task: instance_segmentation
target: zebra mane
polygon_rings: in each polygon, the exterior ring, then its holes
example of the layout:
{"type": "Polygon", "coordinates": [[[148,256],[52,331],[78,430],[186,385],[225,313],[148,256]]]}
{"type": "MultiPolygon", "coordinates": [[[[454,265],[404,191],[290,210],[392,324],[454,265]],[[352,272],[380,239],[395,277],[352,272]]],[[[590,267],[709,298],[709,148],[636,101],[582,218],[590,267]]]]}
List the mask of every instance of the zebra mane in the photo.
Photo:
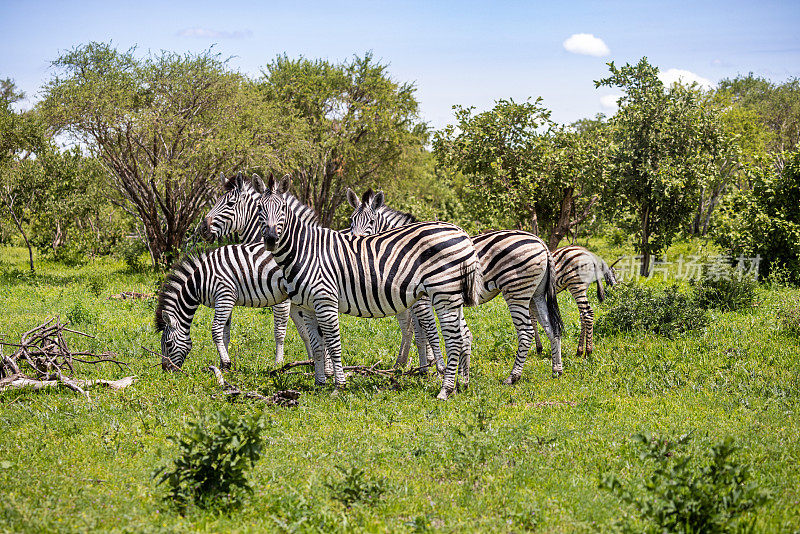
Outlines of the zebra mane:
{"type": "Polygon", "coordinates": [[[175,294],[179,291],[178,287],[184,285],[187,277],[196,267],[196,263],[200,258],[192,253],[178,260],[171,268],[164,281],[158,294],[158,302],[155,314],[155,328],[157,332],[163,331],[167,323],[163,318],[163,312],[167,307],[167,305],[174,301],[175,294]]]}
{"type": "Polygon", "coordinates": [[[412,214],[408,212],[399,211],[392,208],[384,204],[377,210],[380,212],[386,217],[390,217],[399,219],[403,219],[406,221],[405,224],[410,224],[418,222],[418,219],[412,214]]]}
{"type": "Polygon", "coordinates": [[[315,210],[304,203],[299,199],[290,193],[283,193],[290,210],[306,224],[320,225],[319,218],[315,210]]]}
{"type": "Polygon", "coordinates": [[[258,191],[252,181],[252,178],[243,173],[239,172],[227,178],[227,179],[223,185],[223,194],[231,191],[237,188],[240,179],[243,186],[248,185],[256,191],[258,191]]]}

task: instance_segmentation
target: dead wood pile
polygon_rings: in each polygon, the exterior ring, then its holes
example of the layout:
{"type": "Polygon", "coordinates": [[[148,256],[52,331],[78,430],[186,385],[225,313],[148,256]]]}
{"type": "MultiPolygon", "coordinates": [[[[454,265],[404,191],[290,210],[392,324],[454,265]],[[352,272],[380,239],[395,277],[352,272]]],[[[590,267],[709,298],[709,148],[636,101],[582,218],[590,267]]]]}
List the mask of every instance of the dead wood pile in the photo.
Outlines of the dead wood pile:
{"type": "Polygon", "coordinates": [[[91,400],[84,388],[100,385],[114,389],[122,389],[134,383],[137,379],[134,375],[113,381],[99,379],[95,380],[86,380],[74,378],[76,364],[88,364],[113,363],[121,369],[128,364],[118,360],[115,353],[107,351],[98,354],[90,351],[75,351],[71,350],[64,336],[66,332],[94,339],[94,336],[69,328],[56,315],[23,334],[18,344],[0,339],[0,391],[10,388],[31,388],[37,390],[61,386],[67,387],[91,400]],[[3,347],[13,347],[14,351],[9,357],[4,354],[3,347]]]}

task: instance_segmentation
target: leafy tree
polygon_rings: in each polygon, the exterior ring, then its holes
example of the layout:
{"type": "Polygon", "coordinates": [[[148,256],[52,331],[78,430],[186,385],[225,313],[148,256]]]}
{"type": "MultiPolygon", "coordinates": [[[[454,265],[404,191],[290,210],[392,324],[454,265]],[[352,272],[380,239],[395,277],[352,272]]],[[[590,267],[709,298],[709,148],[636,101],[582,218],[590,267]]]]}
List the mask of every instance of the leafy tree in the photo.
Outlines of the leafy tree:
{"type": "Polygon", "coordinates": [[[67,51],[53,62],[57,73],[44,88],[43,110],[56,131],[68,133],[103,164],[112,193],[110,200],[141,222],[141,232],[146,239],[154,266],[169,263],[175,259],[185,234],[215,192],[216,177],[257,163],[281,166],[296,156],[293,134],[297,129],[292,116],[264,102],[248,79],[229,69],[219,56],[210,52],[182,55],[166,52],[141,58],[136,57],[133,49],[121,52],[106,44],[93,42],[67,51]]]}
{"type": "Polygon", "coordinates": [[[636,250],[642,256],[640,274],[645,276],[649,273],[652,257],[668,247],[681,225],[691,217],[702,186],[719,173],[719,161],[727,143],[720,126],[717,114],[711,107],[702,105],[701,95],[695,90],[678,84],[666,88],[658,78],[658,69],[643,58],[638,64],[616,67],[613,62],[609,63],[611,76],[595,82],[595,86],[619,87],[626,93],[620,99],[620,108],[610,122],[613,147],[611,151],[609,176],[603,193],[608,212],[617,215],[624,210],[630,210],[635,216],[631,230],[637,234],[636,250]]]}
{"type": "Polygon", "coordinates": [[[776,268],[785,268],[795,283],[800,283],[800,148],[786,155],[777,155],[772,159],[750,167],[747,174],[747,183],[727,199],[723,205],[717,226],[713,231],[715,241],[723,247],[734,261],[742,257],[761,257],[760,276],[766,276],[776,268]],[[785,161],[783,167],[778,169],[775,160],[785,161]]]}
{"type": "Polygon", "coordinates": [[[25,97],[23,92],[19,92],[11,79],[0,80],[0,206],[9,217],[25,242],[28,249],[30,270],[34,270],[32,245],[26,230],[26,223],[35,209],[38,200],[36,187],[24,180],[24,169],[35,164],[36,154],[44,150],[47,145],[45,131],[37,115],[32,112],[16,112],[11,105],[25,97]]]}
{"type": "Polygon", "coordinates": [[[474,114],[474,108],[455,107],[456,125],[449,125],[435,135],[434,152],[440,164],[454,173],[462,174],[467,182],[467,201],[485,222],[531,229],[535,233],[542,231],[549,235],[549,246],[554,249],[567,233],[586,218],[597,197],[588,198],[603,169],[603,151],[599,142],[602,129],[587,127],[583,132],[554,125],[550,120],[550,112],[541,105],[541,99],[519,103],[509,100],[499,100],[491,111],[474,114]]]}
{"type": "Polygon", "coordinates": [[[782,165],[784,161],[780,156],[794,149],[800,141],[800,79],[793,78],[779,84],[750,74],[720,81],[717,93],[723,98],[729,99],[733,104],[747,111],[754,112],[769,135],[766,143],[768,152],[776,155],[775,164],[782,165]]]}
{"type": "Polygon", "coordinates": [[[267,100],[286,106],[303,121],[306,127],[303,138],[308,150],[304,156],[277,168],[295,173],[294,188],[300,198],[315,209],[324,225],[330,225],[337,209],[344,201],[347,187],[358,188],[368,180],[371,187],[380,187],[394,177],[408,151],[418,151],[427,139],[425,126],[419,122],[414,84],[396,82],[389,77],[386,66],[374,60],[371,52],[346,62],[335,64],[326,60],[290,59],[285,55],[279,56],[266,67],[261,85],[267,100]]]}

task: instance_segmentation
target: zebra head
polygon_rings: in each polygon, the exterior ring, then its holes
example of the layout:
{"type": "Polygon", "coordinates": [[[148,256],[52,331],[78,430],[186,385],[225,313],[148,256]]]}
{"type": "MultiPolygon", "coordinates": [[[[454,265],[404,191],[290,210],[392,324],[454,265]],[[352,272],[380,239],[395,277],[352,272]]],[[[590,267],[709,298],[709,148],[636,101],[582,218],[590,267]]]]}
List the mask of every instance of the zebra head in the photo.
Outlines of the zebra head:
{"type": "Polygon", "coordinates": [[[285,227],[289,208],[286,196],[291,184],[291,177],[287,175],[277,182],[271,174],[259,203],[258,215],[261,225],[261,232],[265,247],[269,251],[274,251],[285,227]]]}
{"type": "Polygon", "coordinates": [[[263,189],[263,182],[255,173],[250,180],[239,173],[229,179],[223,179],[225,192],[217,201],[200,224],[199,229],[200,234],[205,240],[210,241],[231,236],[236,233],[242,235],[246,232],[248,225],[254,218],[258,208],[259,189],[263,189]]]}
{"type": "Polygon", "coordinates": [[[191,339],[188,327],[182,325],[176,316],[166,310],[160,310],[160,314],[157,317],[157,326],[162,332],[161,340],[162,370],[167,371],[179,371],[192,347],[191,339]]]}
{"type": "Polygon", "coordinates": [[[351,234],[358,236],[370,235],[385,230],[379,209],[384,206],[384,193],[381,191],[374,193],[371,188],[364,192],[360,201],[353,189],[347,188],[347,200],[354,209],[354,211],[351,216],[351,223],[350,230],[351,234]]]}

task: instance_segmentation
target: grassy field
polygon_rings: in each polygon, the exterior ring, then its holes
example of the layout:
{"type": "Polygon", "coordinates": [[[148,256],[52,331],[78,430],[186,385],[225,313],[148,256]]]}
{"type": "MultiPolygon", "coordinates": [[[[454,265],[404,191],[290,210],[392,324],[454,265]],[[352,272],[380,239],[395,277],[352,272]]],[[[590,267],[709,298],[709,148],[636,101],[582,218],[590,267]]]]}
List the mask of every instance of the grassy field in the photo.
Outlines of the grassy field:
{"type": "MultiPolygon", "coordinates": [[[[549,360],[532,355],[518,385],[502,386],[512,364],[517,340],[502,298],[465,313],[475,336],[471,386],[444,403],[435,400],[440,378],[403,378],[395,388],[385,379],[351,377],[348,390],[332,397],[330,388],[313,389],[310,378],[292,376],[275,382],[268,374],[274,354],[270,310],[235,309],[230,350],[236,367],[227,378],[236,385],[266,394],[289,387],[303,391],[299,408],[264,407],[254,402],[235,403],[231,408],[244,413],[263,411],[267,422],[265,454],[250,473],[254,494],[231,513],[190,508],[182,515],[163,501],[164,490],[152,478],[154,470],[176,456],[176,447],[165,437],[182,433],[188,421],[231,404],[219,397],[219,388],[203,368],[219,360],[210,338],[211,310],[200,310],[192,330],[194,346],[182,374],[162,374],[158,360],[140,347],[159,350],[159,338],[153,329],[154,303],[108,300],[109,295],[125,290],[153,291],[156,276],[125,274],[122,264],[102,259],[77,269],[39,261],[36,275],[26,274],[24,251],[5,247],[0,250],[0,333],[11,340],[55,313],[70,317],[79,329],[95,335],[97,340],[71,339],[75,346],[116,351],[131,366],[130,374],[110,367],[81,370],[81,376],[113,378],[136,373],[140,381],[124,391],[92,390],[92,403],[68,390],[0,393],[0,532],[153,531],[466,531],[605,531],[632,515],[634,511],[598,485],[604,474],[615,473],[623,480],[641,480],[648,471],[631,436],[645,430],[669,439],[692,432],[687,452],[702,460],[712,445],[731,435],[739,447],[734,459],[750,467],[756,484],[772,493],[770,502],[747,516],[759,532],[793,532],[800,528],[800,342],[779,329],[773,303],[800,298],[800,291],[782,288],[760,289],[757,306],[744,312],[713,313],[709,327],[671,340],[646,333],[598,336],[591,359],[575,359],[579,325],[575,304],[566,293],[559,298],[565,321],[563,378],[551,379],[549,360]],[[380,484],[385,492],[375,503],[346,507],[335,499],[329,485],[343,479],[338,468],[364,467],[366,480],[380,484]]],[[[383,362],[388,367],[400,342],[395,321],[342,318],[345,364],[383,362]]],[[[299,338],[292,327],[287,340],[287,359],[306,358],[299,338]]],[[[697,253],[697,244],[680,244],[671,253],[697,253]]],[[[615,251],[601,246],[611,260],[615,251]]]]}

